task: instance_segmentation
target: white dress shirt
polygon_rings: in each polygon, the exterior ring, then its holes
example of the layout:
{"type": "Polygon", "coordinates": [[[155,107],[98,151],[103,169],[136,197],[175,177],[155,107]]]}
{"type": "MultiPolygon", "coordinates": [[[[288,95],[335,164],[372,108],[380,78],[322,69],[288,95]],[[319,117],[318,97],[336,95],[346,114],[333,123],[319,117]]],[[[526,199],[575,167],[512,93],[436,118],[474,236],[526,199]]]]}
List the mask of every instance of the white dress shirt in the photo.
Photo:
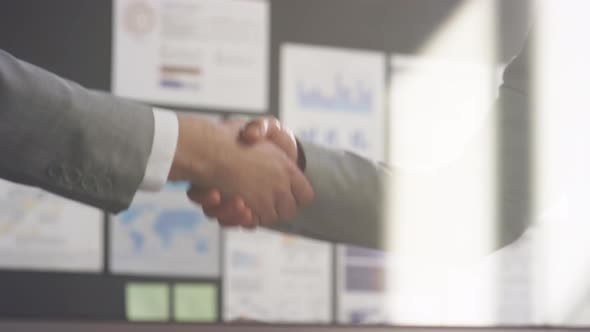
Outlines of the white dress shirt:
{"type": "Polygon", "coordinates": [[[166,184],[175,154],[178,137],[178,120],[176,114],[171,111],[153,108],[154,124],[154,134],[152,148],[148,161],[144,177],[139,189],[143,191],[160,191],[166,184]]]}

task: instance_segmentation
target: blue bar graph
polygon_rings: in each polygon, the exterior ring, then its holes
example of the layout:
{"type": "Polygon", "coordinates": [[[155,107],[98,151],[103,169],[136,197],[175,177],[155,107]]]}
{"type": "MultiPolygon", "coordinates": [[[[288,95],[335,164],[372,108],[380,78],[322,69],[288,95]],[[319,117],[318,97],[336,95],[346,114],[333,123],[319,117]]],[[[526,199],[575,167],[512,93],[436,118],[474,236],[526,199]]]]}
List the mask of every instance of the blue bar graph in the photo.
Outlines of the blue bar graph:
{"type": "Polygon", "coordinates": [[[360,81],[357,81],[353,84],[346,85],[340,76],[335,76],[334,81],[334,92],[329,94],[323,92],[316,88],[306,87],[301,80],[297,81],[296,95],[298,106],[303,109],[320,109],[328,111],[363,112],[372,112],[374,105],[374,99],[373,92],[360,81]]]}

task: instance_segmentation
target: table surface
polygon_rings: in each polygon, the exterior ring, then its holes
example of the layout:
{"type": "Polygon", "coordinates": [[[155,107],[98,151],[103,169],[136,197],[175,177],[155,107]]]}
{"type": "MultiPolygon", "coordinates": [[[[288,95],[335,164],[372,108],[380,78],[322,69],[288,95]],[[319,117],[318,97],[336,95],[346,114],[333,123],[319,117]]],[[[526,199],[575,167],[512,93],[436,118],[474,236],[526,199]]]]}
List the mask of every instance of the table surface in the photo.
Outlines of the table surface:
{"type": "Polygon", "coordinates": [[[102,332],[106,331],[117,332],[159,332],[164,330],[171,332],[249,332],[259,331],[266,332],[297,332],[301,331],[312,332],[379,332],[383,331],[404,332],[449,332],[453,331],[466,332],[523,332],[546,331],[588,331],[588,328],[537,327],[414,327],[374,326],[370,327],[350,326],[322,326],[300,325],[229,324],[184,324],[107,322],[73,322],[51,321],[32,321],[4,320],[0,323],[0,331],[23,332],[102,332]]]}

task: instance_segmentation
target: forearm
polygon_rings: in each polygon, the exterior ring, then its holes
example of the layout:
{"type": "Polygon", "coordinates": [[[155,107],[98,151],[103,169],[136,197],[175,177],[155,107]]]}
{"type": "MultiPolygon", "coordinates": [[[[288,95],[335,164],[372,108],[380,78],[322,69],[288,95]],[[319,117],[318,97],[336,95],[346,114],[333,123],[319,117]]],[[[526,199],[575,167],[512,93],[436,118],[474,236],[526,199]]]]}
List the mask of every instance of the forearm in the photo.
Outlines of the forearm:
{"type": "Polygon", "coordinates": [[[386,230],[388,223],[388,210],[390,199],[390,184],[394,174],[385,166],[345,151],[330,149],[307,142],[301,142],[302,150],[305,154],[306,163],[305,174],[315,192],[315,198],[311,205],[304,209],[292,220],[278,223],[272,226],[273,229],[308,236],[313,238],[372,248],[385,249],[387,245],[386,230]]]}
{"type": "Polygon", "coordinates": [[[67,81],[39,68],[20,61],[0,50],[0,131],[2,135],[0,142],[0,153],[3,157],[0,163],[0,176],[24,184],[37,186],[60,195],[113,212],[117,212],[127,207],[142,181],[153,139],[153,117],[149,107],[136,104],[98,92],[87,90],[72,82],[67,81]]]}

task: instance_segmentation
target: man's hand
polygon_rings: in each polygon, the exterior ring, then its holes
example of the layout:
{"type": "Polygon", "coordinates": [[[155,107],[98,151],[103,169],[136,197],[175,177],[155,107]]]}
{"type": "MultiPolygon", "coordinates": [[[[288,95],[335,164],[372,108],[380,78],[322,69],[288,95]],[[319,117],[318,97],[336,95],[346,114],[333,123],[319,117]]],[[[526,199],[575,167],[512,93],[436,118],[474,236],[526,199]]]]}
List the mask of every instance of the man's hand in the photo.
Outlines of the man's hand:
{"type": "MultiPolygon", "coordinates": [[[[218,189],[214,189],[206,190],[199,187],[193,186],[188,193],[189,198],[194,202],[202,205],[205,213],[210,217],[218,219],[219,223],[225,226],[242,226],[248,228],[254,228],[257,224],[250,209],[240,197],[233,197],[229,199],[222,200],[222,196],[218,189]]],[[[284,151],[293,162],[297,162],[298,154],[297,144],[293,134],[287,129],[282,127],[277,119],[271,118],[260,118],[247,123],[239,120],[229,120],[224,123],[233,130],[239,129],[239,138],[241,142],[251,145],[266,140],[270,141],[284,151]]],[[[306,201],[299,203],[298,207],[301,208],[310,203],[313,197],[313,191],[306,201]]]]}
{"type": "MultiPolygon", "coordinates": [[[[251,145],[242,144],[236,139],[239,131],[236,125],[222,125],[206,119],[188,115],[178,115],[179,123],[179,138],[169,180],[181,180],[191,182],[193,186],[189,192],[190,198],[209,207],[223,201],[223,205],[232,207],[215,211],[215,217],[236,221],[236,214],[250,221],[244,226],[252,226],[257,224],[268,225],[280,219],[288,219],[293,217],[299,208],[309,203],[313,197],[313,190],[297,166],[283,150],[268,142],[251,145]],[[214,194],[197,195],[194,188],[219,188],[214,194]]],[[[208,209],[207,213],[211,213],[213,209],[208,209]]]]}

